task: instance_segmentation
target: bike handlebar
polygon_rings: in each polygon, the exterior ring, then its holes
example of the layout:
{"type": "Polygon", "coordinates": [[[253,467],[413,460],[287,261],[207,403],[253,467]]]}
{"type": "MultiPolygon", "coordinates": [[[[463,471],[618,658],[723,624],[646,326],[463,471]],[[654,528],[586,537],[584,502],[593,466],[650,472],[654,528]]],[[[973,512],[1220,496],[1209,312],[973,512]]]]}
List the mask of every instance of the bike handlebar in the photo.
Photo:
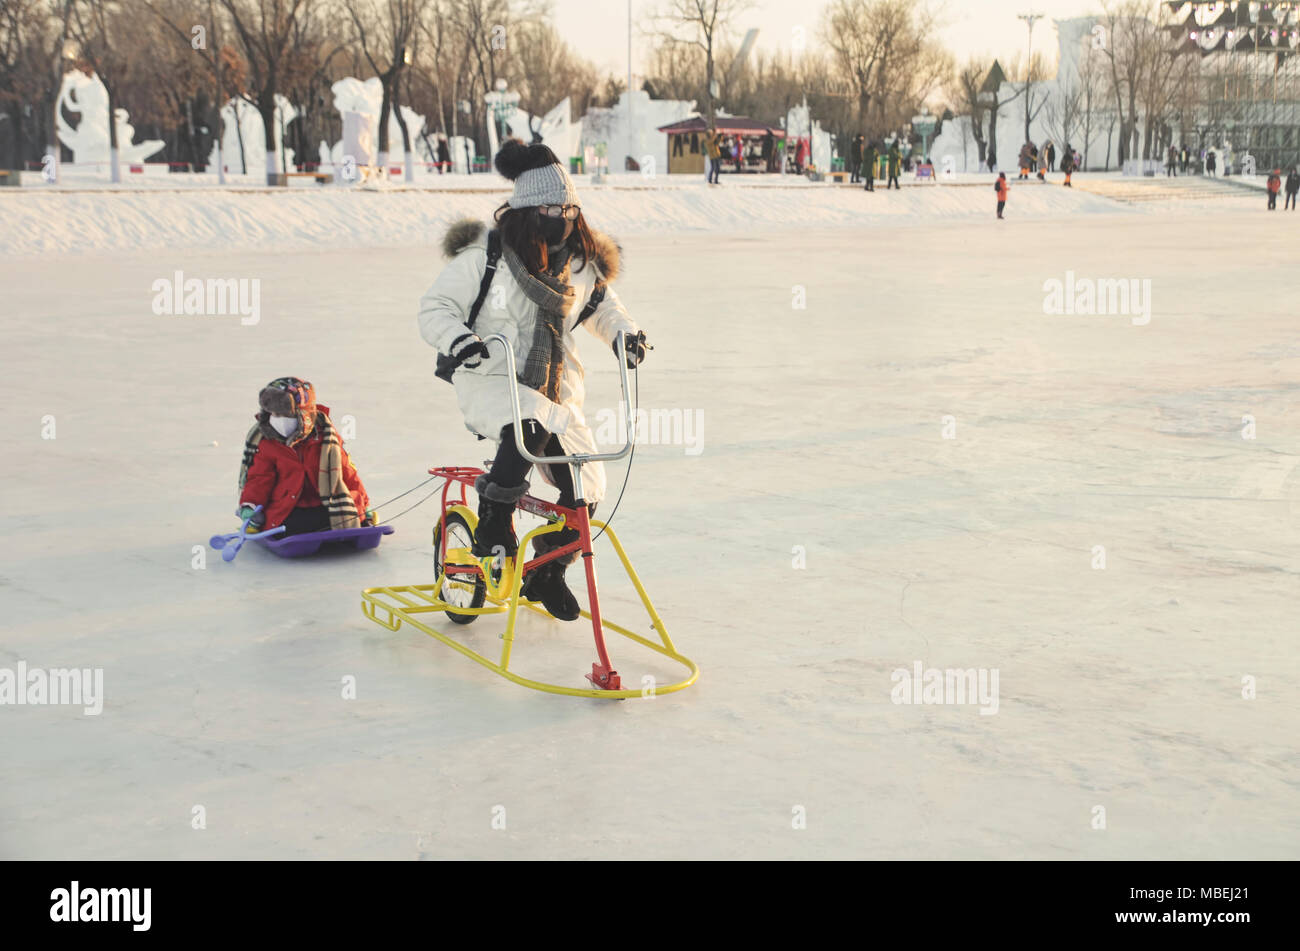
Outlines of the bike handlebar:
{"type": "Polygon", "coordinates": [[[627,418],[627,437],[622,449],[614,452],[539,457],[531,453],[525,445],[522,427],[522,411],[519,398],[515,356],[510,342],[503,334],[495,333],[484,338],[484,345],[493,340],[499,340],[504,345],[509,374],[511,403],[513,412],[513,424],[517,449],[525,460],[535,464],[549,464],[564,463],[580,465],[591,462],[618,460],[628,455],[635,443],[635,429],[629,390],[625,343],[627,334],[621,330],[616,335],[616,348],[620,372],[620,381],[623,399],[622,405],[627,418]]]}

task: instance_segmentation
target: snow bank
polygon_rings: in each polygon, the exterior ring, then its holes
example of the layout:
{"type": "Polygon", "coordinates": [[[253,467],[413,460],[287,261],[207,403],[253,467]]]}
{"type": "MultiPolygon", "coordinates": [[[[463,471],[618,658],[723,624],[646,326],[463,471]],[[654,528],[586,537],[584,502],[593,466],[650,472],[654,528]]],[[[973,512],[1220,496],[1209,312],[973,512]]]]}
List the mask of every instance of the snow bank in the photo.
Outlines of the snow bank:
{"type": "MultiPolygon", "coordinates": [[[[0,196],[0,254],[30,255],[69,251],[79,253],[188,248],[251,250],[419,246],[436,242],[448,223],[465,216],[486,217],[508,196],[507,187],[496,190],[466,190],[293,188],[280,190],[74,191],[5,190],[0,196]]],[[[786,186],[730,183],[711,189],[701,182],[655,182],[630,177],[602,185],[579,185],[588,215],[597,226],[616,235],[680,231],[778,231],[792,228],[896,226],[945,218],[993,217],[995,199],[990,185],[909,185],[898,191],[867,193],[856,187],[793,183],[786,186]]],[[[1034,185],[1012,189],[1007,216],[1029,218],[1133,211],[1102,196],[1034,185]]]]}

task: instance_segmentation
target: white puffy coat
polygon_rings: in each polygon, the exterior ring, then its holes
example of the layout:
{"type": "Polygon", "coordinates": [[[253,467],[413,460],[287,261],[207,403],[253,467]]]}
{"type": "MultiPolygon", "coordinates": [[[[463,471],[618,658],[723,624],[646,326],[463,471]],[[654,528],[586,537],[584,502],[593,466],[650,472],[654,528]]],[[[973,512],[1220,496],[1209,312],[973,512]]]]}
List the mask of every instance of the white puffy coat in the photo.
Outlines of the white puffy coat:
{"type": "MultiPolygon", "coordinates": [[[[566,319],[563,341],[564,363],[560,383],[560,402],[555,403],[533,389],[516,382],[523,418],[536,420],[557,437],[566,454],[598,452],[593,433],[584,416],[584,371],[572,331],[600,276],[610,285],[617,275],[621,258],[616,243],[596,232],[597,258],[578,271],[575,262],[570,279],[575,291],[574,303],[566,319]]],[[[481,221],[465,221],[451,227],[442,247],[450,261],[421,300],[418,320],[422,338],[445,355],[454,341],[466,332],[466,323],[486,268],[487,228],[481,221]]],[[[513,413],[506,381],[508,370],[500,342],[489,343],[491,357],[472,369],[462,366],[452,376],[458,402],[468,429],[495,442],[504,426],[512,425],[513,413]]],[[[512,342],[518,370],[524,366],[534,331],[536,305],[529,300],[501,258],[475,323],[474,332],[482,339],[499,332],[512,342]]],[[[598,359],[614,361],[612,347],[619,329],[632,336],[639,332],[611,286],[607,286],[603,301],[582,326],[603,343],[598,359]]],[[[604,498],[606,480],[601,462],[583,466],[585,500],[594,503],[604,498]]],[[[544,480],[555,485],[547,467],[540,467],[544,480]]]]}

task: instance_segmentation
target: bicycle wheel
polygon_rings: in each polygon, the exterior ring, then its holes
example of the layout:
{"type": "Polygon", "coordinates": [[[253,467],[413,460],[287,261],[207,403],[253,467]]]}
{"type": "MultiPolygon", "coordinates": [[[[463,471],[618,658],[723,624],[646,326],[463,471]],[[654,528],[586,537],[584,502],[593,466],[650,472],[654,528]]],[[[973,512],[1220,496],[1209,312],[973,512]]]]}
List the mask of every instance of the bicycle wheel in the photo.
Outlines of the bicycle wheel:
{"type": "MultiPolygon", "coordinates": [[[[461,565],[478,565],[477,561],[468,552],[473,543],[473,533],[465,517],[457,512],[446,513],[444,519],[433,528],[434,566],[435,579],[443,576],[444,568],[441,535],[445,523],[448,549],[463,549],[465,553],[448,563],[454,566],[461,565]]],[[[445,579],[437,592],[437,597],[445,603],[468,609],[476,609],[484,606],[486,594],[486,583],[481,573],[475,574],[463,573],[445,579]]],[[[448,610],[444,612],[451,621],[462,625],[472,623],[478,615],[458,613],[448,610]]]]}

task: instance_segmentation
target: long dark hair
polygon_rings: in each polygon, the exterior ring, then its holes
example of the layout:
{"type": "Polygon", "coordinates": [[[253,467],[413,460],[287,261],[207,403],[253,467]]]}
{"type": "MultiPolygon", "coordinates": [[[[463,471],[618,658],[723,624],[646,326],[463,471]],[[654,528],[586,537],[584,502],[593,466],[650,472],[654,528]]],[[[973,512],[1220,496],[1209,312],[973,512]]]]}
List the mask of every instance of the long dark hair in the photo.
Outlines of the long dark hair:
{"type": "MultiPolygon", "coordinates": [[[[501,235],[503,245],[511,248],[519,257],[531,274],[538,275],[545,273],[550,266],[548,247],[543,231],[543,218],[536,207],[514,208],[507,203],[498,209],[494,217],[501,235]]],[[[574,227],[565,243],[578,263],[574,271],[581,271],[586,263],[594,259],[596,252],[596,242],[583,214],[580,211],[573,223],[574,227]]]]}

